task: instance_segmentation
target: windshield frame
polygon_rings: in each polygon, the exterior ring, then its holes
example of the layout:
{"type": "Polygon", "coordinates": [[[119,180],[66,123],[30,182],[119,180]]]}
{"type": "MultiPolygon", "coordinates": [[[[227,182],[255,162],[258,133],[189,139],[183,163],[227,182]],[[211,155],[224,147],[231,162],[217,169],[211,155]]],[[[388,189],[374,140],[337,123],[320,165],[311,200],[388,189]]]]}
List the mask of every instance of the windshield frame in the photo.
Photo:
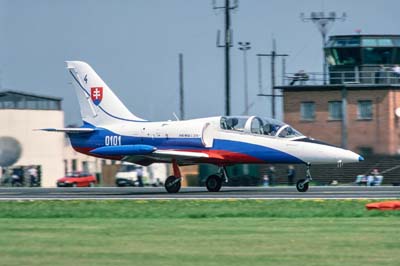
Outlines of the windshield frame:
{"type": "Polygon", "coordinates": [[[288,124],[276,119],[256,116],[221,116],[220,121],[219,129],[228,132],[233,132],[251,135],[282,139],[296,139],[301,138],[306,136],[288,124]],[[225,122],[229,121],[228,125],[233,123],[229,120],[234,120],[233,124],[237,125],[240,123],[241,127],[243,125],[243,121],[245,121],[244,129],[243,127],[238,128],[226,126],[228,124],[225,122]],[[290,135],[281,136],[281,135],[285,130],[294,133],[290,135]],[[257,120],[258,126],[258,130],[253,123],[257,120]]]}

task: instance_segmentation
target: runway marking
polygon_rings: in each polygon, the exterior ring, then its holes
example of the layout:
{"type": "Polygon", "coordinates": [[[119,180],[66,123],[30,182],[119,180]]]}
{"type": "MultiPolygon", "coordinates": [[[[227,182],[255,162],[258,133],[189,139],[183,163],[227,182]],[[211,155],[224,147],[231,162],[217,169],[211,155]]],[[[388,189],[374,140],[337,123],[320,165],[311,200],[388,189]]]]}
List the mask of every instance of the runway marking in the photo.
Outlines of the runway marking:
{"type": "MultiPolygon", "coordinates": [[[[369,194],[383,194],[381,193],[399,195],[400,198],[400,192],[396,191],[384,191],[386,192],[378,191],[340,191],[336,192],[324,191],[309,191],[306,195],[327,194],[334,194],[338,195],[343,194],[343,195],[348,194],[362,195],[369,194]]],[[[267,192],[261,191],[259,192],[251,192],[250,194],[260,195],[260,194],[283,195],[298,195],[299,192],[267,192]]],[[[45,194],[52,195],[66,195],[70,196],[82,194],[84,193],[76,191],[77,192],[51,192],[45,194]]],[[[85,192],[85,194],[89,195],[93,194],[101,196],[110,195],[120,194],[122,193],[110,192],[85,192]]],[[[209,192],[205,191],[198,191],[194,192],[188,192],[192,194],[209,195],[209,192]]],[[[241,191],[235,191],[229,192],[225,191],[226,195],[232,194],[236,194],[240,196],[241,191]]],[[[151,194],[155,194],[161,196],[167,194],[164,192],[155,192],[151,194]]],[[[128,193],[130,192],[125,192],[125,195],[130,196],[134,196],[136,192],[128,193]]],[[[22,193],[9,193],[12,194],[18,194],[23,195],[22,193]]],[[[246,191],[241,193],[247,193],[246,191]]],[[[144,193],[146,192],[141,192],[144,193]]],[[[8,193],[3,193],[6,194],[8,193]]],[[[184,195],[186,194],[181,194],[184,195]]]]}
{"type": "Polygon", "coordinates": [[[0,198],[0,201],[33,201],[46,200],[61,201],[84,200],[214,200],[218,201],[231,200],[396,200],[400,199],[400,198],[386,197],[362,198],[356,197],[352,197],[340,198],[342,197],[324,198],[319,197],[311,198],[300,198],[290,197],[286,198],[268,197],[256,198],[258,197],[242,198],[234,198],[230,197],[222,198],[208,198],[200,197],[202,198],[195,197],[185,198],[161,197],[157,198],[139,197],[134,197],[130,198],[0,198]]]}
{"type": "Polygon", "coordinates": [[[340,187],[317,187],[313,186],[307,193],[299,193],[292,187],[275,187],[271,188],[259,187],[225,187],[218,193],[211,193],[202,187],[195,187],[183,188],[181,193],[173,194],[166,193],[164,188],[120,188],[110,187],[88,188],[0,188],[0,201],[58,200],[277,200],[281,199],[286,200],[335,200],[339,199],[346,200],[380,200],[400,198],[400,187],[393,187],[389,186],[383,187],[350,187],[346,186],[340,187]]]}
{"type": "MultiPolygon", "coordinates": [[[[139,193],[147,193],[144,191],[117,191],[113,192],[85,191],[61,191],[59,192],[48,192],[34,193],[37,194],[62,195],[85,194],[93,194],[108,195],[112,195],[124,193],[124,194],[139,193]]],[[[317,193],[324,194],[377,194],[381,193],[398,194],[400,195],[400,191],[309,191],[305,194],[319,194],[317,193]]],[[[259,194],[263,193],[268,194],[300,194],[296,191],[251,191],[253,190],[247,191],[242,191],[239,190],[235,191],[220,191],[227,194],[240,193],[246,193],[259,194]]],[[[24,195],[24,192],[0,192],[0,195],[24,195]]],[[[207,191],[182,191],[185,193],[208,194],[210,193],[207,191]]],[[[151,193],[160,195],[167,193],[163,191],[158,192],[156,191],[151,193]]]]}

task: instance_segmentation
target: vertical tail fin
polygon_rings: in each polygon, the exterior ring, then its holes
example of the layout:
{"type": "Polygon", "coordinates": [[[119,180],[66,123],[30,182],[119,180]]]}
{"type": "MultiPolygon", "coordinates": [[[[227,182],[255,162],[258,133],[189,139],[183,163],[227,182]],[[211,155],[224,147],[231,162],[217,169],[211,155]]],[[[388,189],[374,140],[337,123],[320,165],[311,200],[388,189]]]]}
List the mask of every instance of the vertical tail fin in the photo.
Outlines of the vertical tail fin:
{"type": "Polygon", "coordinates": [[[73,78],[73,83],[76,89],[76,93],[79,101],[81,114],[83,121],[96,126],[100,126],[117,123],[123,121],[146,121],[131,113],[121,101],[91,67],[87,63],[79,61],[67,61],[67,68],[72,76],[73,78]]]}

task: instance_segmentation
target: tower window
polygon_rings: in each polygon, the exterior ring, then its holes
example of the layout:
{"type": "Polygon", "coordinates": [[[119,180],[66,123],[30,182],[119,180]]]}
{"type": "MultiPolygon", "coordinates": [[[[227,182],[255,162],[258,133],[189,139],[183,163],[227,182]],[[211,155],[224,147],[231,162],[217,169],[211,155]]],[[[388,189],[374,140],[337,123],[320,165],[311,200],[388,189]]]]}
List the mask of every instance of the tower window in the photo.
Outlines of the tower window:
{"type": "Polygon", "coordinates": [[[342,112],[342,102],[340,101],[331,101],[328,103],[329,115],[329,120],[342,120],[343,115],[342,112]]]}
{"type": "Polygon", "coordinates": [[[359,100],[358,103],[358,107],[357,111],[358,119],[371,119],[373,118],[372,105],[372,101],[370,100],[359,100]]]}
{"type": "Polygon", "coordinates": [[[313,102],[302,102],[300,107],[301,119],[302,120],[307,121],[311,121],[315,120],[315,103],[313,102]]]}

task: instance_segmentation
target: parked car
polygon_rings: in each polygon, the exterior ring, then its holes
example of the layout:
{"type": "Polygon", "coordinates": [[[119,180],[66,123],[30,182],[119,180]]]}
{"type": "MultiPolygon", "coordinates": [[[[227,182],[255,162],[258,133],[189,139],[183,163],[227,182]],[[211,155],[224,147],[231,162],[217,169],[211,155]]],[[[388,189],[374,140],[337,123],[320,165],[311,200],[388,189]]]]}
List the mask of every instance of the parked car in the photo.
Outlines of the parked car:
{"type": "Polygon", "coordinates": [[[67,175],[66,176],[62,178],[57,180],[57,187],[93,187],[97,182],[96,177],[93,175],[88,173],[82,172],[70,172],[72,173],[67,173],[67,175]]]}

